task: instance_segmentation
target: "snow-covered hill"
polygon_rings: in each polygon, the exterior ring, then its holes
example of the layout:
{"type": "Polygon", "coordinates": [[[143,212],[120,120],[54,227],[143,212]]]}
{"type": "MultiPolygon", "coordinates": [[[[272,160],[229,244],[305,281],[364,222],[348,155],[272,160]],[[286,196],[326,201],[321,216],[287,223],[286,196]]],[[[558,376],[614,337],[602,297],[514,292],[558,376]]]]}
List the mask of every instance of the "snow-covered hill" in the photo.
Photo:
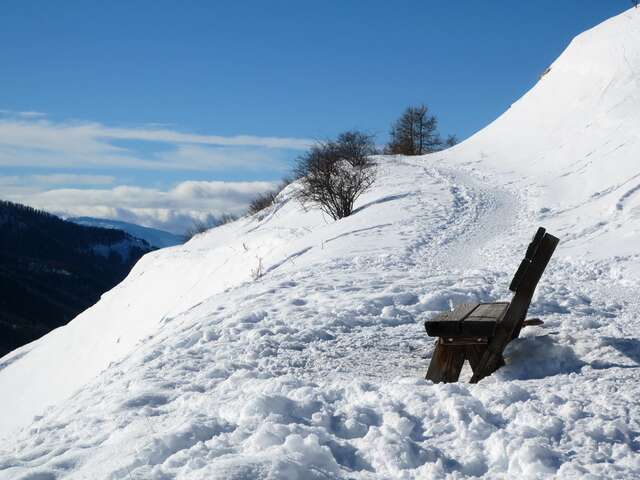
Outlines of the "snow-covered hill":
{"type": "Polygon", "coordinates": [[[131,235],[131,236],[145,240],[151,246],[157,248],[163,248],[178,245],[184,243],[184,237],[165,231],[121,221],[88,217],[73,217],[66,220],[82,225],[123,230],[131,235]]]}
{"type": "Polygon", "coordinates": [[[424,157],[379,157],[379,181],[360,200],[354,216],[333,223],[316,210],[303,210],[291,197],[291,185],[265,217],[240,220],[197,236],[188,243],[149,254],[139,262],[126,280],[68,325],[0,360],[0,420],[0,479],[109,478],[253,479],[308,478],[552,478],[634,478],[640,476],[640,304],[640,171],[637,129],[640,124],[640,12],[632,9],[579,36],[533,89],[491,125],[454,149],[424,157]],[[508,298],[507,286],[531,235],[540,223],[562,239],[560,246],[541,282],[530,312],[544,319],[545,326],[528,328],[507,350],[507,365],[478,384],[435,384],[422,380],[434,345],[423,332],[422,321],[454,302],[508,298]]]}
{"type": "Polygon", "coordinates": [[[640,34],[639,10],[632,9],[576,37],[534,88],[516,102],[498,119],[466,142],[447,152],[443,157],[447,162],[494,174],[494,181],[499,184],[510,184],[527,193],[527,206],[532,218],[538,218],[563,236],[565,252],[571,240],[572,252],[587,252],[601,259],[612,255],[638,255],[637,234],[640,224],[640,34]]]}

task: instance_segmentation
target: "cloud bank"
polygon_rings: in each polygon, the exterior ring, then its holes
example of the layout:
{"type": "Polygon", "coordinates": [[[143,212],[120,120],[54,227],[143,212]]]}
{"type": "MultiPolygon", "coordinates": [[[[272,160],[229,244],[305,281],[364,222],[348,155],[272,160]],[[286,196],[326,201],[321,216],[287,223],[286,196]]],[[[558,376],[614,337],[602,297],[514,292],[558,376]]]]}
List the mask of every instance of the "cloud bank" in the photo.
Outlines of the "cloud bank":
{"type": "Polygon", "coordinates": [[[182,233],[196,221],[206,221],[225,213],[238,214],[243,212],[253,197],[275,187],[271,181],[178,181],[191,176],[202,177],[205,171],[208,178],[272,178],[288,171],[288,160],[313,143],[308,139],[244,135],[224,136],[183,132],[161,125],[149,125],[137,128],[114,127],[95,122],[52,121],[43,113],[31,111],[19,112],[0,110],[0,198],[26,204],[65,216],[88,216],[121,220],[182,233]]]}
{"type": "MultiPolygon", "coordinates": [[[[62,188],[40,191],[23,191],[18,188],[5,197],[9,200],[33,206],[64,216],[87,216],[120,220],[162,229],[182,235],[196,221],[208,222],[225,213],[242,214],[250,201],[256,194],[266,192],[274,188],[275,184],[271,182],[223,182],[188,181],[177,184],[173,189],[165,190],[132,186],[118,186],[107,189],[92,189],[62,188]]],[[[8,183],[7,178],[0,177],[0,185],[8,183]]]]}
{"type": "Polygon", "coordinates": [[[72,168],[76,167],[148,169],[157,170],[201,170],[213,171],[232,167],[240,169],[279,168],[281,160],[276,150],[304,150],[313,142],[308,139],[277,137],[261,137],[248,135],[228,136],[204,135],[181,132],[164,128],[115,128],[92,122],[53,122],[31,112],[21,112],[15,115],[1,114],[0,119],[0,166],[72,168]]]}

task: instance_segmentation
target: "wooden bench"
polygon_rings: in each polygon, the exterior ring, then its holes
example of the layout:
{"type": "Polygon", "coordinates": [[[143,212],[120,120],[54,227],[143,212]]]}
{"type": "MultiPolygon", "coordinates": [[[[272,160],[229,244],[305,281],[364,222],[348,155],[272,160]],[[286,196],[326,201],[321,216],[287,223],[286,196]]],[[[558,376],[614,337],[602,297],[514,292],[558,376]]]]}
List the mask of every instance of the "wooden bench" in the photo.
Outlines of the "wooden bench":
{"type": "Polygon", "coordinates": [[[511,302],[482,303],[462,304],[455,307],[453,311],[444,312],[425,322],[425,328],[429,336],[439,337],[425,378],[437,382],[457,382],[465,360],[469,361],[473,374],[471,383],[475,383],[492,373],[504,364],[503,353],[506,346],[512,339],[517,338],[523,326],[543,324],[539,319],[525,320],[528,309],[535,289],[559,241],[556,237],[547,233],[541,226],[536,233],[526,252],[525,256],[515,274],[509,287],[514,294],[511,302]]]}

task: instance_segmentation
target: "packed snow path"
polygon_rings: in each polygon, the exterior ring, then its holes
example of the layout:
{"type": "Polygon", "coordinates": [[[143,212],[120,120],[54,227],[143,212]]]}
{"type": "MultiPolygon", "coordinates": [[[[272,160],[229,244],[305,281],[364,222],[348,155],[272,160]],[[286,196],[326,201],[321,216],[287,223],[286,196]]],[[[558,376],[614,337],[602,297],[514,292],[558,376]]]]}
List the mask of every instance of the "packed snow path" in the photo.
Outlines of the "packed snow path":
{"type": "Polygon", "coordinates": [[[0,479],[193,479],[562,478],[640,478],[640,210],[638,126],[640,122],[640,11],[634,8],[577,37],[534,88],[492,124],[453,149],[421,158],[381,157],[378,182],[359,201],[355,214],[335,223],[291,200],[291,188],[260,218],[244,219],[200,235],[185,245],[145,255],[126,280],[70,324],[0,359],[0,479]],[[422,380],[434,345],[423,331],[422,321],[454,303],[508,299],[507,286],[534,231],[541,224],[562,240],[538,287],[529,315],[543,318],[545,326],[528,328],[506,349],[507,365],[477,384],[433,384],[422,380]]]}

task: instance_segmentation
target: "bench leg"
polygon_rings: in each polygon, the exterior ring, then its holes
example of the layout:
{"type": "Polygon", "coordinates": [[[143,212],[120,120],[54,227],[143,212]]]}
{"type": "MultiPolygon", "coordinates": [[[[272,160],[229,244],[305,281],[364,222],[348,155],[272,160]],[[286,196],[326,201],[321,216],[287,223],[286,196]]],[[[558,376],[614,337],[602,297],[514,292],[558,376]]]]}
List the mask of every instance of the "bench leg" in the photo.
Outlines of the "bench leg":
{"type": "MultiPolygon", "coordinates": [[[[487,349],[486,345],[470,345],[466,347],[466,357],[469,361],[470,366],[474,374],[479,374],[478,369],[481,360],[484,354],[487,349]]],[[[498,368],[505,365],[504,359],[501,355],[498,361],[498,368]]]]}
{"type": "Polygon", "coordinates": [[[504,357],[500,354],[497,354],[486,349],[476,364],[476,368],[474,369],[474,373],[469,383],[477,383],[485,377],[490,375],[499,368],[505,365],[504,357]]]}
{"type": "Polygon", "coordinates": [[[477,368],[484,353],[486,349],[486,345],[470,345],[465,347],[466,351],[465,352],[466,357],[474,374],[478,373],[477,372],[477,368]]]}
{"type": "Polygon", "coordinates": [[[458,381],[459,377],[465,358],[465,346],[444,345],[438,340],[425,378],[436,383],[442,382],[446,383],[458,381]]]}

